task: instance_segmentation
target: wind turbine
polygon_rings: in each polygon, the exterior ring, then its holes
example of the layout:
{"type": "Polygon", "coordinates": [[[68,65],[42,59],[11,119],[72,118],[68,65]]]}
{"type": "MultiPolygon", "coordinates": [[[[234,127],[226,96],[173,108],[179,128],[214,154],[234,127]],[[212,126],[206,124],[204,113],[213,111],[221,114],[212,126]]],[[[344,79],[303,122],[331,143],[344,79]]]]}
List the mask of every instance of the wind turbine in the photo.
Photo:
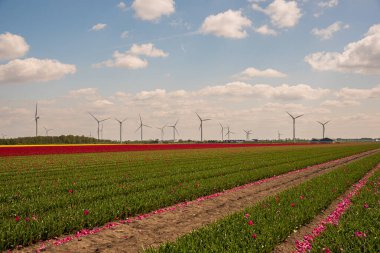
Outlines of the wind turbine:
{"type": "Polygon", "coordinates": [[[97,121],[98,125],[97,133],[98,137],[98,142],[99,140],[100,127],[100,123],[105,121],[111,118],[101,119],[103,120],[98,120],[94,115],[89,112],[88,113],[97,121]]]}
{"type": "Polygon", "coordinates": [[[282,135],[279,131],[278,129],[278,140],[281,140],[281,135],[282,135]]]}
{"type": "Polygon", "coordinates": [[[252,130],[244,130],[243,128],[243,130],[246,134],[246,140],[249,140],[249,137],[252,132],[252,130]]]}
{"type": "Polygon", "coordinates": [[[140,124],[137,130],[136,129],[136,133],[140,128],[141,132],[141,141],[143,141],[143,127],[147,127],[151,128],[150,126],[143,124],[143,122],[140,114],[139,113],[140,123],[140,124]]]}
{"type": "Polygon", "coordinates": [[[118,120],[116,117],[115,120],[119,123],[120,127],[120,143],[122,143],[122,126],[123,122],[125,122],[127,118],[126,118],[122,120],[118,120]]]}
{"type": "Polygon", "coordinates": [[[323,140],[325,137],[325,125],[329,123],[331,121],[327,121],[323,123],[319,121],[317,121],[318,123],[322,125],[323,129],[323,140]]]}
{"type": "Polygon", "coordinates": [[[230,131],[230,127],[228,126],[227,128],[227,132],[225,136],[228,136],[228,141],[230,141],[230,134],[234,134],[234,132],[230,131]]]}
{"type": "Polygon", "coordinates": [[[175,142],[175,135],[176,131],[179,135],[179,133],[176,127],[176,126],[179,120],[177,120],[174,125],[170,126],[167,126],[173,128],[173,142],[175,142]]]}
{"type": "Polygon", "coordinates": [[[164,130],[166,126],[167,127],[166,123],[165,125],[161,127],[157,127],[157,130],[158,128],[161,132],[161,141],[163,141],[164,134],[164,130]]]}
{"type": "Polygon", "coordinates": [[[49,135],[47,134],[51,131],[55,129],[48,129],[45,127],[44,127],[46,135],[47,136],[49,135]]]}
{"type": "Polygon", "coordinates": [[[300,117],[304,115],[305,114],[303,114],[296,116],[291,115],[288,111],[287,114],[292,118],[293,122],[293,142],[295,142],[295,120],[300,117]]]}
{"type": "Polygon", "coordinates": [[[221,132],[222,142],[224,141],[224,129],[223,125],[219,122],[219,124],[221,128],[221,132]]]}
{"type": "Polygon", "coordinates": [[[208,121],[212,119],[203,119],[198,115],[199,114],[195,112],[198,117],[200,121],[200,127],[199,127],[201,131],[201,143],[203,140],[203,123],[204,121],[208,121]]]}
{"type": "Polygon", "coordinates": [[[38,121],[40,118],[38,115],[38,103],[36,103],[35,117],[36,129],[36,138],[38,135],[38,121]]]}

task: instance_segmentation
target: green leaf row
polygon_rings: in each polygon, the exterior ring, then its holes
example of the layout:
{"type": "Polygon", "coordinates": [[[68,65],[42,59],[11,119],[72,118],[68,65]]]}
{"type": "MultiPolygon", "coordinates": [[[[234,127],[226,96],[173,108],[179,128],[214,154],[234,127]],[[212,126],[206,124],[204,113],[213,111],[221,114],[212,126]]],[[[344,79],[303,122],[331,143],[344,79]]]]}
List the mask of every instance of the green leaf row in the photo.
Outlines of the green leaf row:
{"type": "MultiPolygon", "coordinates": [[[[289,235],[302,226],[308,223],[317,215],[331,204],[336,198],[342,194],[353,184],[359,180],[370,170],[380,162],[380,154],[376,154],[339,167],[334,170],[305,182],[295,187],[285,191],[275,196],[269,197],[265,200],[254,205],[241,212],[230,215],[225,218],[177,239],[175,243],[168,243],[163,245],[157,249],[151,249],[147,252],[271,252],[277,245],[285,240],[289,235]]],[[[372,241],[372,248],[376,242],[372,241]]],[[[358,252],[356,251],[346,251],[349,252],[358,252]]]]}

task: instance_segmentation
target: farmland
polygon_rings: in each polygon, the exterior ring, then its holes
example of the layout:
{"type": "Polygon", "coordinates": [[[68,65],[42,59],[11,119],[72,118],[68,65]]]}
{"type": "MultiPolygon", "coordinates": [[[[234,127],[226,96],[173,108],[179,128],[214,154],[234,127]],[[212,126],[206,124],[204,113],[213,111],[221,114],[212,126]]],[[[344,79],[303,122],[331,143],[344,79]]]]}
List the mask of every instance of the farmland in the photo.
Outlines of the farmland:
{"type": "MultiPolygon", "coordinates": [[[[348,145],[327,145],[260,147],[252,148],[246,147],[230,149],[201,149],[141,152],[72,154],[5,157],[0,160],[1,172],[0,185],[1,189],[0,204],[1,221],[0,226],[0,249],[14,248],[18,245],[28,245],[35,242],[74,232],[84,228],[90,228],[102,225],[109,221],[117,220],[144,213],[180,202],[190,200],[247,183],[335,159],[377,148],[376,144],[348,145]]],[[[344,184],[342,189],[353,182],[365,172],[366,167],[344,184]]],[[[369,160],[374,164],[378,156],[369,160]]]]}

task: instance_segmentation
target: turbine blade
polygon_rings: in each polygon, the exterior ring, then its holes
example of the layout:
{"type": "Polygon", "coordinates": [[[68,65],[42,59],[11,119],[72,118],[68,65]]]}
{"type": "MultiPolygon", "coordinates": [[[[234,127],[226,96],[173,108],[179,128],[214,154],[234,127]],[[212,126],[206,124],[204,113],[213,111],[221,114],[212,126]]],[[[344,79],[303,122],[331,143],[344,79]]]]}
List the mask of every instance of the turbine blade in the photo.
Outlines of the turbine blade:
{"type": "Polygon", "coordinates": [[[208,121],[212,119],[210,119],[203,119],[203,121],[208,121]]]}
{"type": "Polygon", "coordinates": [[[88,112],[98,123],[99,121],[92,113],[88,112]]]}
{"type": "Polygon", "coordinates": [[[195,112],[199,119],[200,120],[202,121],[202,118],[197,114],[199,113],[195,112]]]}
{"type": "Polygon", "coordinates": [[[305,114],[302,114],[296,117],[294,118],[296,119],[304,115],[305,114]]]}
{"type": "Polygon", "coordinates": [[[292,116],[289,112],[285,112],[291,117],[294,118],[293,115],[292,116]]]}
{"type": "Polygon", "coordinates": [[[139,129],[140,130],[141,127],[143,127],[140,125],[135,131],[136,133],[139,129]]]}
{"type": "Polygon", "coordinates": [[[176,126],[179,120],[177,120],[174,125],[175,126],[176,126]]]}

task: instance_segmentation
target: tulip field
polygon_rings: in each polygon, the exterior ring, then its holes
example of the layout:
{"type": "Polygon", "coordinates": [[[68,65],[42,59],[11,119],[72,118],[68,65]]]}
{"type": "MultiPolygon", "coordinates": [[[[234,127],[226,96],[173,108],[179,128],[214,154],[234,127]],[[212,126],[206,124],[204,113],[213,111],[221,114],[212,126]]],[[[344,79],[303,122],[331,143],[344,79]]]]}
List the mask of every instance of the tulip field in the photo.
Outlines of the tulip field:
{"type": "MultiPolygon", "coordinates": [[[[379,144],[333,144],[331,145],[307,145],[227,148],[179,149],[143,151],[63,154],[47,154],[0,157],[0,250],[12,249],[75,232],[85,228],[93,228],[114,221],[149,212],[184,201],[188,201],[261,179],[359,153],[380,148],[379,144]]],[[[306,223],[349,187],[357,181],[380,161],[380,155],[374,154],[332,171],[278,195],[214,225],[179,239],[177,243],[163,246],[158,250],[167,252],[192,250],[207,241],[209,252],[221,252],[219,244],[233,250],[248,246],[265,251],[272,248],[298,226],[306,223]]],[[[378,207],[368,200],[369,208],[373,208],[378,216],[378,207]]],[[[355,223],[355,217],[347,218],[355,223]]]]}
{"type": "MultiPolygon", "coordinates": [[[[180,238],[174,243],[165,244],[158,249],[149,250],[149,252],[272,252],[278,244],[285,240],[292,233],[309,222],[339,196],[346,191],[349,187],[360,179],[380,162],[380,153],[354,162],[348,165],[344,165],[330,172],[310,180],[298,186],[267,199],[239,213],[234,214],[222,220],[180,238]]],[[[323,240],[317,241],[321,246],[317,247],[315,252],[325,252],[326,247],[331,244],[335,245],[333,252],[361,252],[365,248],[364,252],[379,252],[379,203],[378,180],[373,180],[369,193],[364,190],[362,195],[371,195],[371,201],[365,202],[363,208],[363,200],[357,204],[361,211],[355,209],[350,213],[356,217],[348,219],[350,223],[343,223],[346,230],[332,228],[323,240]],[[337,231],[343,238],[337,242],[335,238],[337,231]],[[348,250],[340,250],[342,246],[348,250]],[[377,194],[377,200],[372,196],[377,194]],[[350,243],[354,247],[347,247],[350,243]],[[370,204],[372,209],[368,209],[370,204]]],[[[296,252],[307,252],[311,249],[309,244],[305,246],[299,244],[296,252]]]]}

